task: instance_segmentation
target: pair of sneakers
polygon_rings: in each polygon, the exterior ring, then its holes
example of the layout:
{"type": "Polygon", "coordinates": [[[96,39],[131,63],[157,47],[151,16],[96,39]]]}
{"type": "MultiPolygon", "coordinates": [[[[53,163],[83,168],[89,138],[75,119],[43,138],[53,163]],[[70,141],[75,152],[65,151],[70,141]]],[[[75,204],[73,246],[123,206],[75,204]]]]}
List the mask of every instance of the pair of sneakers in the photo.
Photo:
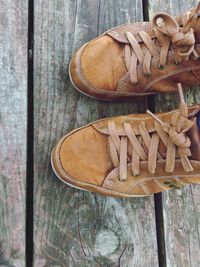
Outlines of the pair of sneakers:
{"type": "Polygon", "coordinates": [[[145,114],[135,114],[102,119],[72,131],[63,137],[55,146],[52,152],[52,167],[57,176],[65,183],[73,187],[116,197],[134,197],[145,196],[171,189],[179,188],[185,184],[200,183],[200,104],[188,108],[184,100],[182,86],[200,85],[200,2],[197,7],[176,18],[164,13],[157,13],[151,22],[142,22],[123,25],[110,30],[97,38],[82,46],[72,58],[69,69],[71,81],[76,89],[89,96],[104,100],[125,100],[144,95],[154,94],[158,92],[169,92],[178,90],[180,101],[179,109],[167,113],[153,114],[149,111],[145,114]]]}

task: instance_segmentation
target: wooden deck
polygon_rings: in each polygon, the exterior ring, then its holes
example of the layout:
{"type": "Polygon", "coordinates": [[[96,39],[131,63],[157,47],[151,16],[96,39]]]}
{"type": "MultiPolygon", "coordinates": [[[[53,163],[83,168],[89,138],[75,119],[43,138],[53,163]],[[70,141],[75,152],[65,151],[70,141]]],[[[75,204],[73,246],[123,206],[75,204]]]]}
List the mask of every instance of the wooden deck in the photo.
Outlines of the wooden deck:
{"type": "MultiPolygon", "coordinates": [[[[40,267],[159,267],[200,267],[200,186],[188,186],[180,190],[168,192],[154,197],[131,199],[115,199],[73,189],[60,182],[54,175],[50,165],[50,156],[53,145],[61,136],[74,128],[100,118],[121,114],[144,112],[147,107],[159,111],[173,110],[177,103],[175,94],[156,95],[156,97],[144,98],[134,103],[109,103],[91,99],[79,94],[70,83],[68,75],[69,61],[74,51],[84,43],[110,28],[127,22],[147,20],[160,10],[175,14],[179,14],[193,7],[199,1],[189,0],[151,0],[147,1],[137,0],[69,0],[49,1],[35,0],[33,11],[29,0],[29,11],[27,1],[9,0],[1,0],[0,5],[0,267],[17,267],[30,266],[32,243],[31,232],[33,232],[33,267],[40,267]],[[34,169],[34,202],[31,193],[33,167],[34,169]],[[34,60],[34,84],[32,84],[32,60],[34,60]],[[34,131],[34,144],[30,141],[34,131]],[[31,32],[33,24],[34,13],[34,33],[31,32]],[[32,152],[34,152],[34,163],[32,160],[32,152]],[[30,105],[33,97],[34,106],[30,105]],[[33,37],[34,45],[30,44],[33,37]],[[26,210],[28,217],[26,222],[26,210]]],[[[184,93],[189,104],[200,103],[200,89],[194,88],[184,93]]]]}

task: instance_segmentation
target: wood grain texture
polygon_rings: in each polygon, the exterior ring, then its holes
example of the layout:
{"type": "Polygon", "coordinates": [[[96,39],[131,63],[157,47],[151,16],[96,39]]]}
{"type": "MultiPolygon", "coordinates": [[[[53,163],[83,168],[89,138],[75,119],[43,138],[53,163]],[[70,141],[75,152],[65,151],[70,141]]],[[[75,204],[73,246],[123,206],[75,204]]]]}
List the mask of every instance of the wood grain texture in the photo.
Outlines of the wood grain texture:
{"type": "Polygon", "coordinates": [[[14,0],[8,1],[2,0],[0,3],[0,266],[14,266],[16,267],[25,266],[25,190],[26,168],[26,142],[27,98],[27,11],[27,2],[14,0]]]}
{"type": "Polygon", "coordinates": [[[120,266],[127,267],[158,266],[154,208],[153,198],[144,198],[127,200],[121,199],[107,198],[99,195],[70,188],[60,182],[54,175],[50,165],[50,155],[54,144],[61,136],[74,128],[104,117],[120,114],[124,114],[136,112],[143,112],[146,108],[147,99],[133,103],[112,103],[102,102],[88,98],[76,92],[69,81],[68,72],[68,64],[73,52],[84,43],[111,27],[133,20],[142,20],[142,10],[141,1],[137,0],[108,0],[72,0],[46,1],[38,0],[35,4],[35,44],[34,48],[35,60],[35,146],[34,150],[35,154],[34,223],[34,266],[59,266],[72,267],[120,266]]]}
{"type": "MultiPolygon", "coordinates": [[[[200,226],[200,188],[198,184],[194,186],[188,186],[180,190],[168,192],[163,194],[163,209],[165,229],[166,250],[167,260],[167,266],[186,267],[196,267],[200,266],[200,238],[199,234],[200,226]]],[[[160,1],[150,0],[150,12],[151,16],[155,13],[161,10],[164,12],[169,12],[174,15],[180,14],[194,7],[198,1],[177,1],[168,1],[164,0],[160,1]]],[[[156,111],[162,111],[171,110],[178,106],[178,94],[164,94],[156,96],[156,111]]],[[[200,103],[200,88],[199,87],[188,90],[184,93],[188,104],[200,103]]]]}

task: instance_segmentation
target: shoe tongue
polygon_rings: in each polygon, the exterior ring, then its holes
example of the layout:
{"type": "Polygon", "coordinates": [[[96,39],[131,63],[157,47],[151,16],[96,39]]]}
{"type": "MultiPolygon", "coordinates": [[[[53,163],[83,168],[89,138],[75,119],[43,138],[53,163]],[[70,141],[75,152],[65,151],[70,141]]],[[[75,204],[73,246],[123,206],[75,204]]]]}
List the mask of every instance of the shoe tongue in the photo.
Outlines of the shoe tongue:
{"type": "Polygon", "coordinates": [[[191,148],[190,146],[192,156],[190,157],[194,160],[196,160],[200,161],[200,111],[199,111],[196,116],[191,119],[191,121],[192,119],[195,123],[194,127],[193,127],[189,130],[188,135],[191,141],[191,148]]]}

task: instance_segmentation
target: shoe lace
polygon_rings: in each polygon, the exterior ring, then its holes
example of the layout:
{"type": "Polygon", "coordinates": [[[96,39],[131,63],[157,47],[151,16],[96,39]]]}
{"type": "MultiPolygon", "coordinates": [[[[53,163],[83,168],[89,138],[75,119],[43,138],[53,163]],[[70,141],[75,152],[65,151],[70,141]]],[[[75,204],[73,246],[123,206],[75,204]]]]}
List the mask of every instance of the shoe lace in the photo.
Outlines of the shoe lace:
{"type": "Polygon", "coordinates": [[[131,163],[131,167],[133,176],[138,176],[140,173],[140,165],[141,161],[146,161],[148,164],[148,173],[154,174],[156,170],[157,160],[164,160],[162,155],[159,152],[159,143],[161,140],[166,148],[166,155],[164,156],[166,161],[165,170],[167,172],[173,172],[175,167],[176,158],[180,158],[183,169],[187,172],[194,171],[189,158],[191,155],[190,148],[191,142],[189,138],[186,134],[187,131],[194,126],[194,122],[188,119],[188,107],[184,100],[181,84],[178,84],[180,99],[180,108],[173,113],[170,124],[163,122],[160,118],[148,111],[149,115],[154,119],[155,130],[151,135],[144,122],[139,125],[139,135],[136,135],[130,123],[124,122],[123,126],[124,134],[123,136],[120,135],[115,122],[111,121],[108,122],[109,137],[108,138],[109,152],[114,167],[119,167],[119,178],[121,182],[127,179],[127,163],[131,163]]]}
{"type": "Polygon", "coordinates": [[[159,63],[158,67],[161,69],[165,68],[167,64],[167,59],[170,47],[171,44],[175,52],[175,64],[179,64],[184,61],[187,61],[191,55],[196,61],[199,57],[198,53],[195,50],[195,39],[194,32],[193,28],[199,16],[200,6],[200,2],[197,7],[193,11],[187,12],[182,16],[182,26],[180,27],[176,20],[171,16],[167,14],[163,13],[159,13],[155,15],[152,21],[153,30],[156,38],[152,38],[144,31],[137,32],[137,36],[135,36],[130,32],[126,32],[125,35],[129,43],[125,45],[125,62],[126,66],[129,71],[130,75],[130,79],[132,84],[137,84],[138,80],[137,68],[138,62],[143,66],[143,70],[144,74],[147,78],[152,76],[151,69],[151,65],[152,57],[159,57],[159,63]],[[161,48],[159,52],[159,50],[157,45],[157,40],[161,43],[161,48]]]}

